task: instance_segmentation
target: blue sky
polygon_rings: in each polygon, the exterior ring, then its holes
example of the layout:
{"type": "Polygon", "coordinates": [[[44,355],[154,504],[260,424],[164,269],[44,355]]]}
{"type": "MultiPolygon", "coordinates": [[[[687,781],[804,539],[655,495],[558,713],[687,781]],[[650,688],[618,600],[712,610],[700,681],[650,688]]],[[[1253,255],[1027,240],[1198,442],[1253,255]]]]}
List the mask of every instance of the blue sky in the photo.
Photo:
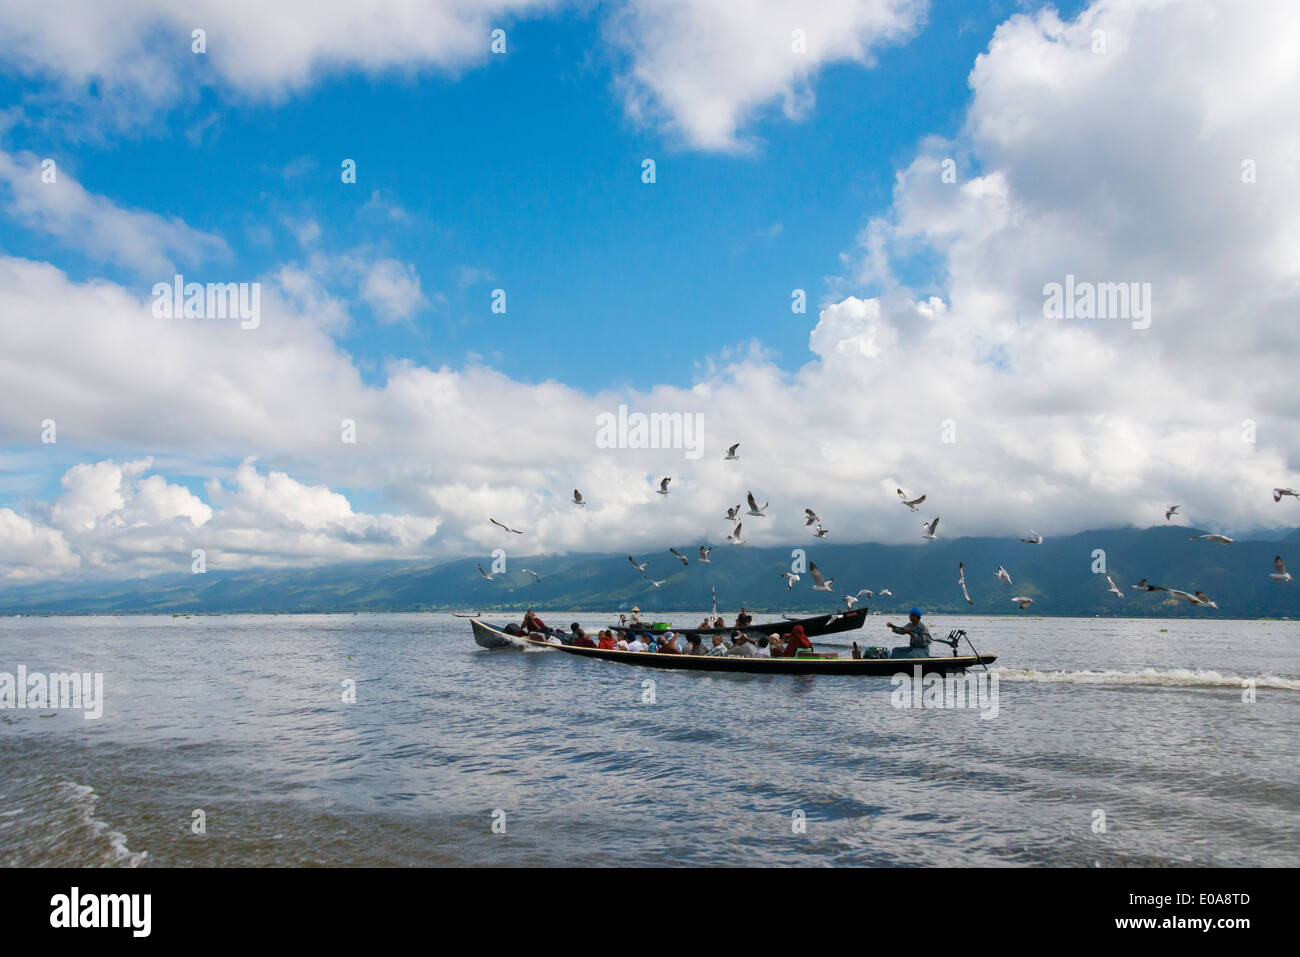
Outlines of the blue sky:
{"type": "MultiPolygon", "coordinates": [[[[475,354],[522,382],[554,378],[578,388],[619,384],[688,383],[699,374],[695,361],[743,341],[757,338],[788,371],[806,362],[810,326],[860,228],[891,201],[895,175],[923,136],[957,134],[970,93],[966,75],[996,26],[1016,6],[938,2],[915,40],[880,50],[876,67],[832,63],[816,80],[816,106],[803,121],[790,121],[774,104],[760,110],[745,131],[755,148],[740,155],[693,150],[672,133],[627,119],[614,84],[618,57],[601,44],[601,23],[592,15],[525,20],[510,29],[508,54],[458,74],[336,76],[282,102],[256,103],[207,91],[196,102],[167,111],[160,123],[100,142],[77,140],[78,128],[51,133],[35,121],[11,132],[9,148],[58,157],[87,189],[127,207],[152,210],[226,239],[234,257],[184,268],[196,280],[245,278],[305,255],[287,222],[316,221],[326,252],[366,247],[415,266],[431,302],[407,323],[379,324],[361,304],[341,342],[373,380],[389,357],[460,366],[475,354]],[[376,194],[408,215],[399,222],[365,208],[376,194]],[[810,313],[795,317],[788,306],[792,288],[807,289],[810,313]],[[341,185],[338,165],[347,156],[358,162],[358,184],[341,185]],[[497,286],[507,291],[508,316],[491,314],[489,295],[497,286]],[[656,159],[657,183],[641,183],[641,161],[656,159]]],[[[102,276],[146,289],[152,282],[81,258],[10,219],[0,219],[0,244],[6,252],[54,261],[77,278],[102,276]]],[[[0,108],[20,105],[33,86],[26,78],[8,76],[0,90],[0,108]]],[[[920,293],[941,292],[942,277],[925,261],[912,276],[920,293]]]]}
{"type": "Polygon", "coordinates": [[[528,549],[652,548],[719,537],[718,517],[750,489],[773,502],[771,520],[745,526],[759,545],[803,537],[802,508],[815,505],[838,539],[915,542],[920,518],[899,508],[895,488],[927,493],[949,536],[1047,533],[1158,522],[1179,501],[1178,521],[1210,529],[1275,528],[1295,523],[1270,489],[1300,485],[1292,375],[1297,277],[1294,226],[1278,213],[1300,199],[1289,119],[1300,91],[1289,2],[1261,2],[1244,18],[1225,0],[1196,5],[852,0],[812,7],[793,1],[323,0],[296,22],[206,0],[185,9],[157,0],[114,11],[88,0],[72,8],[0,7],[0,578],[170,572],[201,545],[222,568],[476,554],[498,542],[489,515],[529,529],[528,549]],[[150,289],[178,271],[197,282],[261,281],[268,313],[258,331],[146,316],[150,289]],[[1157,318],[1140,331],[1123,315],[1086,322],[1047,318],[1041,291],[1070,273],[1091,282],[1149,284],[1157,318]],[[704,417],[705,456],[599,445],[593,423],[619,407],[704,417]],[[790,55],[790,25],[807,23],[810,53],[790,55]],[[507,55],[487,54],[489,31],[507,28],[507,55]],[[189,52],[191,26],[208,29],[208,53],[189,52]],[[740,440],[742,464],[721,465],[720,451],[740,440]],[[41,184],[39,162],[58,162],[58,184],[41,184]],[[341,420],[357,421],[361,442],[340,440],[341,420]],[[340,182],[342,159],[357,161],[357,184],[340,182]],[[792,289],[807,291],[808,313],[791,313],[792,289]],[[58,421],[58,443],[39,441],[45,419],[58,421]],[[508,314],[491,313],[494,288],[506,290],[508,314]],[[656,160],[656,183],[641,182],[643,159],[656,160]],[[671,507],[653,489],[673,474],[671,507]],[[938,175],[947,157],[959,160],[955,181],[938,175]],[[588,509],[567,504],[574,486],[588,494],[588,509]]]}

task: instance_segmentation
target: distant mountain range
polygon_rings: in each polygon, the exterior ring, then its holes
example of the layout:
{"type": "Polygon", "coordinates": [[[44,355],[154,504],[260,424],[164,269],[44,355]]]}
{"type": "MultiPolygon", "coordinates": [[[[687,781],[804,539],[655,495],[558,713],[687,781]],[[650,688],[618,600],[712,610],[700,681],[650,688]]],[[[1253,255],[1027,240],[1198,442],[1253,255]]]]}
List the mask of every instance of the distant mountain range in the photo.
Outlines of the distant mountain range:
{"type": "Polygon", "coordinates": [[[894,592],[869,602],[872,609],[897,614],[916,604],[928,612],[1078,616],[1300,617],[1300,528],[1276,540],[1237,541],[1230,545],[1188,540],[1198,529],[1167,526],[1090,531],[1031,545],[1003,538],[964,538],[914,545],[804,543],[785,547],[716,546],[707,565],[696,561],[696,547],[678,547],[691,559],[688,567],[666,551],[636,555],[664,585],[656,589],[631,566],[625,554],[572,554],[510,558],[507,571],[486,582],[475,568],[486,556],[435,562],[387,562],[304,569],[183,574],[131,581],[48,582],[0,589],[0,614],[183,613],[302,613],[454,610],[493,611],[588,609],[707,609],[716,586],[719,610],[730,614],[743,605],[756,612],[820,612],[843,606],[839,596],[867,588],[894,592]],[[788,591],[779,573],[791,569],[793,548],[800,548],[835,585],[832,594],[812,592],[809,574],[788,591]],[[1140,578],[1189,591],[1202,590],[1219,603],[1218,610],[1190,606],[1162,594],[1129,590],[1140,578]],[[1267,578],[1276,553],[1294,561],[1295,583],[1279,583],[1267,578]],[[1104,551],[1106,569],[1125,593],[1122,600],[1107,592],[1106,575],[1094,573],[1095,549],[1104,551]],[[972,606],[967,606],[956,583],[959,562],[964,562],[972,606]],[[1032,596],[1036,602],[1024,613],[1008,600],[1014,595],[1032,596]],[[1005,565],[1014,582],[1010,588],[993,577],[999,565],[1005,565]],[[521,571],[525,567],[538,571],[540,583],[521,571]]]}

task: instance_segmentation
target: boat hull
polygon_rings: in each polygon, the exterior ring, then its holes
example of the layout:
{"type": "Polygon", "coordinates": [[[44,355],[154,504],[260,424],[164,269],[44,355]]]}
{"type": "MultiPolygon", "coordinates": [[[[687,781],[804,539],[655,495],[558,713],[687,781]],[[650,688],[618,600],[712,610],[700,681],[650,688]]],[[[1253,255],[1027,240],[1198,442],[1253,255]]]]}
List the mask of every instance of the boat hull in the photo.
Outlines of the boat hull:
{"type": "MultiPolygon", "coordinates": [[[[860,629],[865,622],[867,608],[800,619],[791,619],[750,625],[743,629],[747,634],[784,634],[797,625],[802,626],[807,637],[812,638],[818,636],[860,629]]],[[[675,634],[684,635],[698,634],[705,637],[715,634],[729,635],[735,630],[732,626],[718,629],[684,628],[671,628],[675,634]]],[[[611,630],[626,632],[651,633],[649,625],[637,626],[613,625],[611,630]]]]}
{"type": "Polygon", "coordinates": [[[946,674],[993,663],[997,655],[891,659],[759,658],[681,655],[597,649],[554,644],[509,635],[475,619],[471,623],[477,644],[493,648],[534,648],[627,665],[665,669],[725,673],[890,676],[900,673],[911,676],[918,665],[924,674],[946,674]]]}

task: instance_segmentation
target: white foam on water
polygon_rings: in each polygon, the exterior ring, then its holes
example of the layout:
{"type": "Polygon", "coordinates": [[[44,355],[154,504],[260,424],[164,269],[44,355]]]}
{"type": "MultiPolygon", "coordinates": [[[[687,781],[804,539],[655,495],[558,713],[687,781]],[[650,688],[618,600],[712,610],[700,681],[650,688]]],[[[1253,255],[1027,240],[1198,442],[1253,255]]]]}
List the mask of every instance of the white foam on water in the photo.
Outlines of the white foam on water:
{"type": "Polygon", "coordinates": [[[1103,670],[1065,671],[1040,671],[1029,669],[993,668],[1000,680],[1046,683],[1099,684],[1142,686],[1243,688],[1243,681],[1252,680],[1256,689],[1300,691],[1300,679],[1271,675],[1263,675],[1246,677],[1206,670],[1172,669],[1162,670],[1147,668],[1136,671],[1103,670]]]}
{"type": "Polygon", "coordinates": [[[105,841],[109,849],[107,866],[120,864],[134,868],[145,862],[148,857],[148,852],[133,852],[127,845],[125,835],[112,829],[110,824],[94,817],[93,813],[99,798],[92,787],[69,781],[62,781],[59,786],[72,797],[72,803],[81,810],[83,823],[89,827],[95,836],[105,841]]]}

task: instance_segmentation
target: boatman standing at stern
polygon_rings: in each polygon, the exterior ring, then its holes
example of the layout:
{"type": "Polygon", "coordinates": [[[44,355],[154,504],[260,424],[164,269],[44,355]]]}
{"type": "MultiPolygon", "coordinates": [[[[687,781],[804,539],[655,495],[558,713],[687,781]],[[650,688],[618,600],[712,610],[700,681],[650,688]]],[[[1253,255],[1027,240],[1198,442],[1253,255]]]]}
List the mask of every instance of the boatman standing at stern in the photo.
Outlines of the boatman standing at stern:
{"type": "Polygon", "coordinates": [[[909,611],[909,624],[902,626],[897,626],[890,622],[886,622],[887,627],[896,634],[910,636],[910,642],[908,647],[897,647],[892,650],[890,658],[917,657],[930,657],[929,647],[933,640],[928,629],[921,621],[921,611],[914,607],[909,611]]]}

